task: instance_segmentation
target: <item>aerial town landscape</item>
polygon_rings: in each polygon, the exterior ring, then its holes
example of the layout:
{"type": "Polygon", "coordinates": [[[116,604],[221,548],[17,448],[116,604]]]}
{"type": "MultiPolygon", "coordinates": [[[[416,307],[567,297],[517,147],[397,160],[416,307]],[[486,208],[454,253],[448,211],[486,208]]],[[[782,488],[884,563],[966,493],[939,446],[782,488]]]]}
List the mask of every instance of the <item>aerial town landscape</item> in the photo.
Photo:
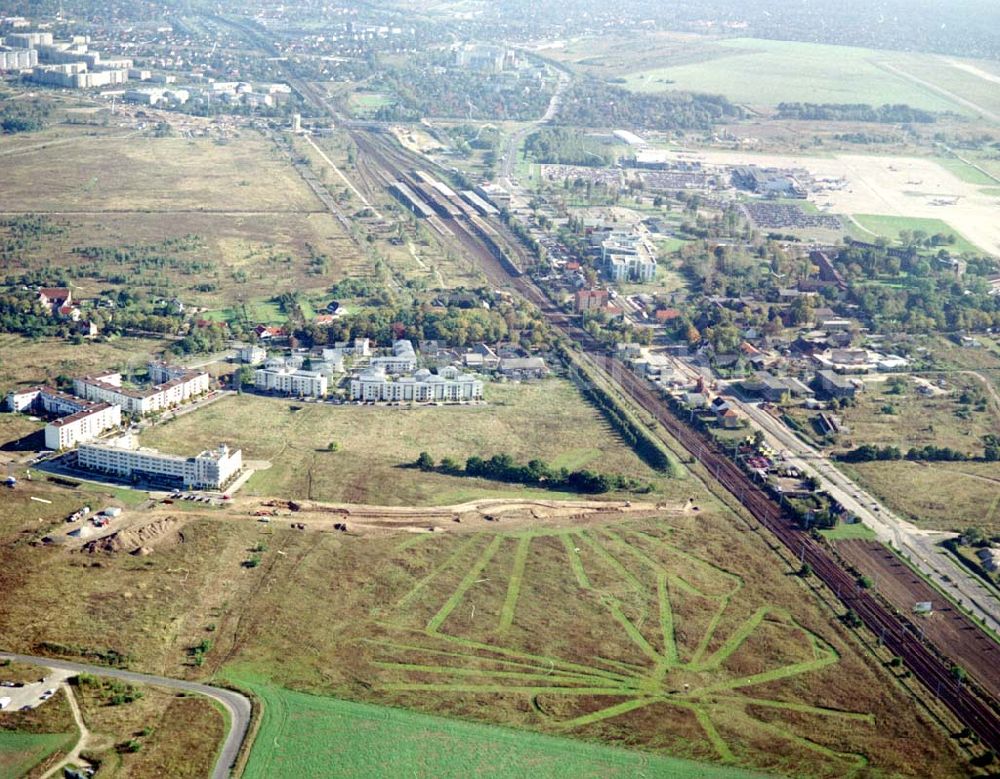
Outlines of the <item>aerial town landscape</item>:
{"type": "Polygon", "coordinates": [[[1000,775],[1000,7],[972,0],[824,4],[786,0],[655,2],[414,1],[0,0],[0,779],[64,777],[762,777],[984,777],[1000,775]]]}

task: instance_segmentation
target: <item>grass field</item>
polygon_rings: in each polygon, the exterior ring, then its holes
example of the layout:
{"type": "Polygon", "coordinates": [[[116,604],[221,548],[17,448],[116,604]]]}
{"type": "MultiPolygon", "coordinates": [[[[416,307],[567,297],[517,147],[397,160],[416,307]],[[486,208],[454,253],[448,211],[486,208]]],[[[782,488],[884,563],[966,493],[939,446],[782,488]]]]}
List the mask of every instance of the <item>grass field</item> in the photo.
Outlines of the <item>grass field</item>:
{"type": "Polygon", "coordinates": [[[961,531],[969,527],[980,527],[989,534],[1000,534],[1000,480],[995,463],[947,463],[873,462],[842,466],[868,489],[885,501],[888,506],[922,527],[933,529],[961,531]]]}
{"type": "Polygon", "coordinates": [[[657,475],[629,450],[571,384],[559,379],[519,385],[487,384],[487,406],[413,409],[305,404],[248,395],[229,398],[191,415],[156,427],[143,437],[144,444],[187,455],[224,440],[243,449],[245,458],[271,461],[273,467],[256,473],[245,488],[250,493],[331,501],[391,504],[448,504],[482,496],[524,494],[517,486],[422,472],[405,467],[414,462],[421,451],[428,451],[437,461],[448,455],[462,462],[473,454],[488,456],[505,451],[523,462],[536,457],[629,476],[653,483],[660,493],[678,493],[684,485],[657,475]],[[337,452],[324,451],[331,440],[340,444],[337,452]]]}
{"type": "Polygon", "coordinates": [[[58,750],[68,747],[75,740],[75,734],[46,734],[24,733],[0,730],[0,779],[21,779],[34,767],[58,750]]]}
{"type": "MultiPolygon", "coordinates": [[[[13,274],[40,268],[73,269],[78,276],[73,282],[75,297],[86,299],[105,289],[126,286],[119,278],[127,275],[129,291],[160,297],[179,296],[186,304],[210,308],[223,308],[292,290],[320,292],[348,274],[366,275],[370,270],[362,254],[337,220],[306,186],[282,152],[268,138],[249,130],[227,144],[204,139],[92,136],[79,128],[75,134],[42,146],[9,149],[3,160],[6,187],[0,195],[0,211],[46,213],[57,232],[39,237],[0,264],[0,272],[13,274]],[[134,248],[130,259],[85,260],[72,250],[77,247],[134,248]],[[194,235],[194,245],[183,250],[163,243],[194,235]],[[146,247],[158,261],[142,264],[134,247],[146,247]],[[36,186],[39,179],[52,182],[44,187],[36,186]]],[[[0,142],[0,156],[5,152],[6,139],[0,142]]]]}
{"type": "Polygon", "coordinates": [[[263,721],[244,776],[248,779],[296,779],[303,776],[321,776],[335,766],[338,776],[365,776],[488,777],[516,779],[530,775],[564,779],[591,777],[632,777],[640,774],[692,779],[710,774],[718,779],[735,779],[754,775],[746,771],[651,755],[567,739],[420,714],[399,709],[345,701],[286,690],[231,670],[229,680],[254,692],[264,703],[263,721]]]}
{"type": "Polygon", "coordinates": [[[998,181],[978,168],[960,159],[953,157],[942,157],[935,160],[938,164],[956,175],[962,180],[972,184],[980,185],[986,187],[995,187],[998,183],[998,181]]]}
{"type": "MultiPolygon", "coordinates": [[[[6,566],[0,570],[0,627],[14,649],[36,649],[45,640],[82,648],[128,651],[135,669],[217,681],[233,670],[253,683],[636,749],[652,754],[798,776],[840,777],[862,768],[887,775],[956,776],[962,769],[948,742],[859,651],[807,592],[808,585],[779,563],[762,539],[710,508],[626,521],[612,519],[457,533],[371,536],[293,530],[232,516],[184,514],[177,537],[148,556],[68,554],[58,549],[29,546],[15,527],[38,527],[32,516],[4,517],[6,566]],[[202,667],[192,665],[188,649],[207,637],[213,642],[202,667]],[[262,548],[259,566],[242,565],[254,548],[262,548]]],[[[288,717],[266,723],[250,775],[309,769],[327,762],[339,743],[325,736],[332,725],[288,704],[288,717]]],[[[689,489],[701,506],[711,506],[695,483],[689,489]]]]}
{"type": "Polygon", "coordinates": [[[369,93],[354,92],[349,95],[348,105],[352,113],[356,116],[367,116],[372,114],[381,108],[393,105],[396,101],[391,96],[380,93],[369,93]]]}
{"type": "Polygon", "coordinates": [[[873,540],[876,538],[875,533],[862,523],[858,522],[852,524],[840,523],[835,529],[824,530],[820,531],[825,538],[831,541],[850,540],[858,539],[863,540],[873,540]]]}
{"type": "Polygon", "coordinates": [[[884,60],[900,66],[909,65],[910,60],[920,60],[919,56],[852,47],[781,41],[740,38],[716,42],[715,57],[704,61],[633,72],[626,77],[626,86],[634,91],[657,92],[676,89],[721,94],[737,102],[764,105],[793,101],[820,103],[866,103],[876,105],[899,103],[935,111],[966,111],[960,105],[881,67],[879,63],[884,60]]]}
{"type": "Polygon", "coordinates": [[[164,343],[142,338],[116,338],[107,342],[87,342],[77,345],[55,338],[34,340],[14,334],[0,333],[0,389],[4,394],[15,386],[52,382],[58,375],[73,376],[103,369],[143,369],[150,358],[164,348],[164,343]]]}
{"type": "Polygon", "coordinates": [[[290,212],[317,210],[317,203],[310,191],[270,142],[254,131],[246,131],[236,140],[225,144],[205,139],[155,138],[135,135],[122,139],[109,136],[87,137],[85,128],[75,143],[22,152],[4,158],[5,186],[0,196],[0,211],[58,212],[63,211],[205,211],[290,212]]]}
{"type": "MultiPolygon", "coordinates": [[[[956,239],[955,243],[947,247],[952,253],[980,253],[979,249],[946,223],[938,219],[860,214],[853,217],[865,230],[893,241],[897,240],[901,231],[911,231],[921,230],[929,236],[940,233],[946,235],[954,235],[956,239]]],[[[862,237],[871,238],[870,234],[866,236],[862,233],[862,237]]]]}

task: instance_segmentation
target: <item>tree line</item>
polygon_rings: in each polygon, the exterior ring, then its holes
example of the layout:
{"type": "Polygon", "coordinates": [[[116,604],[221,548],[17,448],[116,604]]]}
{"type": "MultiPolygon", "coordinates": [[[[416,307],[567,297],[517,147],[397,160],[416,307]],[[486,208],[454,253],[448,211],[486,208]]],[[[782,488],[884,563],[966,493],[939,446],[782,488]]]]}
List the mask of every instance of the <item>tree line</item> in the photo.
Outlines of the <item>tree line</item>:
{"type": "Polygon", "coordinates": [[[468,458],[463,468],[458,462],[446,456],[438,465],[428,452],[421,452],[415,464],[421,470],[427,472],[435,471],[449,475],[475,477],[510,483],[541,487],[546,489],[598,494],[616,490],[647,493],[652,489],[650,485],[618,474],[603,474],[584,469],[571,471],[565,468],[556,468],[539,459],[532,459],[526,464],[518,463],[509,453],[496,454],[487,459],[475,455],[468,458]]]}

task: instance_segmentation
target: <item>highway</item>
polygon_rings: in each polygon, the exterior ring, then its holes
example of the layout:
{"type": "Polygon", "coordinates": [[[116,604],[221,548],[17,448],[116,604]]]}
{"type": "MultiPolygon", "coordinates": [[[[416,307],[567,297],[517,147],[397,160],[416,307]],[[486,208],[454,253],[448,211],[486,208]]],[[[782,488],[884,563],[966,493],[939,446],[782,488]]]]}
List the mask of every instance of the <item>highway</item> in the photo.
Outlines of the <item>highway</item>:
{"type": "Polygon", "coordinates": [[[151,685],[203,695],[216,701],[227,710],[230,720],[230,727],[212,773],[212,779],[228,779],[249,730],[252,708],[250,700],[240,693],[230,690],[193,682],[94,665],[70,662],[42,657],[0,652],[0,658],[78,674],[83,673],[114,678],[133,683],[151,685]]]}
{"type": "Polygon", "coordinates": [[[934,585],[960,604],[968,607],[993,630],[1000,632],[1000,604],[979,580],[956,561],[938,544],[955,534],[922,529],[895,515],[834,466],[823,454],[803,441],[781,421],[756,405],[729,394],[726,398],[748,417],[754,426],[762,430],[769,444],[803,472],[818,477],[823,489],[874,531],[879,540],[896,548],[933,581],[934,585]]]}

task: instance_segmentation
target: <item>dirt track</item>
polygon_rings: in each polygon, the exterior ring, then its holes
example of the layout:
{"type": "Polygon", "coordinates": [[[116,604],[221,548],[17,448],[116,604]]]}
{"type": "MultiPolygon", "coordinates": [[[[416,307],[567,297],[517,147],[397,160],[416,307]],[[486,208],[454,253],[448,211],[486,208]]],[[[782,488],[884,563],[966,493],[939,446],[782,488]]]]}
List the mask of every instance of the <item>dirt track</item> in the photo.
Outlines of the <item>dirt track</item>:
{"type": "Polygon", "coordinates": [[[949,647],[954,662],[968,671],[969,675],[994,697],[1000,700],[1000,649],[963,613],[946,601],[893,553],[879,542],[853,540],[837,542],[836,550],[863,574],[872,578],[880,594],[925,631],[927,638],[936,645],[949,647]],[[914,604],[921,601],[931,601],[935,611],[927,617],[919,617],[913,614],[914,604]]]}

